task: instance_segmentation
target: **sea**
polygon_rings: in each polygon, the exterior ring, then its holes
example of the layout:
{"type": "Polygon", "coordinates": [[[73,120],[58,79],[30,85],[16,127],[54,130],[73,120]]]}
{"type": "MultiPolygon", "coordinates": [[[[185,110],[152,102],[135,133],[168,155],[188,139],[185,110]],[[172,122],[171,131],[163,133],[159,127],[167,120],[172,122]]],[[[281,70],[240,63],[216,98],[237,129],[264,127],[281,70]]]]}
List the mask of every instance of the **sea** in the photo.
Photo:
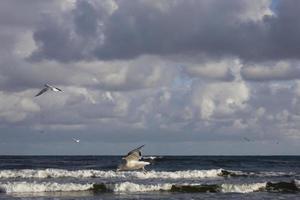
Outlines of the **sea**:
{"type": "Polygon", "coordinates": [[[300,199],[300,156],[146,156],[142,159],[152,163],[146,167],[147,172],[138,171],[116,172],[116,168],[121,161],[121,156],[0,156],[0,199],[10,200],[15,199],[36,199],[40,200],[57,199],[95,200],[104,199],[218,199],[237,199],[300,199]]]}

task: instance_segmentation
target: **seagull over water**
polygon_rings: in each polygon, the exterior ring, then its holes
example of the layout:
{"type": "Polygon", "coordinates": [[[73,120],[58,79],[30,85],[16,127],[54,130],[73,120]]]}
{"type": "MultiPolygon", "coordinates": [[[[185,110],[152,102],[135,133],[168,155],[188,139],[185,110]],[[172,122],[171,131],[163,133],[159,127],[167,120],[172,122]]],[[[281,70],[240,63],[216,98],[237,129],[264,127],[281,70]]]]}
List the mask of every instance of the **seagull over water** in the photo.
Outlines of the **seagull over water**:
{"type": "Polygon", "coordinates": [[[72,138],[74,142],[79,143],[80,141],[80,139],[72,138]]]}
{"type": "Polygon", "coordinates": [[[62,90],[56,87],[52,86],[48,84],[45,84],[43,89],[38,93],[34,96],[36,97],[39,96],[48,91],[49,90],[56,92],[62,92],[62,90]]]}
{"type": "Polygon", "coordinates": [[[129,152],[126,156],[122,158],[123,160],[123,162],[118,166],[117,171],[129,171],[141,169],[145,172],[146,172],[145,168],[143,168],[151,163],[144,161],[140,161],[140,160],[142,156],[140,149],[144,147],[144,145],[141,146],[129,152]]]}

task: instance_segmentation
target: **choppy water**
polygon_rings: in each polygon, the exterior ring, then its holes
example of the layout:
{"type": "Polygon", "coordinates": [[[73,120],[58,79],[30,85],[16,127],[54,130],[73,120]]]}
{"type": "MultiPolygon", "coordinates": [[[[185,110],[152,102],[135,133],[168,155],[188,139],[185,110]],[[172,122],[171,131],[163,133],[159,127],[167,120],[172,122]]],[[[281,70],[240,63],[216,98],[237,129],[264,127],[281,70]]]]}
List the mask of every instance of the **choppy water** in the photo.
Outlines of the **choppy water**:
{"type": "Polygon", "coordinates": [[[0,156],[0,199],[119,199],[234,199],[300,199],[300,156],[164,156],[153,159],[147,158],[153,163],[146,169],[150,170],[145,174],[141,172],[116,172],[115,170],[121,159],[121,156],[0,156]]]}

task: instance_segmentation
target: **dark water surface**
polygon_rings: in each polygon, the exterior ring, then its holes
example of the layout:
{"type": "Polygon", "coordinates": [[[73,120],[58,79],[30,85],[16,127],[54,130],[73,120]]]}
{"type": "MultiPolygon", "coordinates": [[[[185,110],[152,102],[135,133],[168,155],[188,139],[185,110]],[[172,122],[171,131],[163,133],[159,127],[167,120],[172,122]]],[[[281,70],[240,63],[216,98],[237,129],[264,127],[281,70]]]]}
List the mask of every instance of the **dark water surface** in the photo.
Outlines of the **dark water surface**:
{"type": "Polygon", "coordinates": [[[300,156],[164,156],[152,158],[144,158],[152,163],[147,169],[147,174],[138,171],[132,172],[116,172],[115,170],[121,159],[121,156],[0,156],[0,199],[119,199],[300,199],[300,156]]]}

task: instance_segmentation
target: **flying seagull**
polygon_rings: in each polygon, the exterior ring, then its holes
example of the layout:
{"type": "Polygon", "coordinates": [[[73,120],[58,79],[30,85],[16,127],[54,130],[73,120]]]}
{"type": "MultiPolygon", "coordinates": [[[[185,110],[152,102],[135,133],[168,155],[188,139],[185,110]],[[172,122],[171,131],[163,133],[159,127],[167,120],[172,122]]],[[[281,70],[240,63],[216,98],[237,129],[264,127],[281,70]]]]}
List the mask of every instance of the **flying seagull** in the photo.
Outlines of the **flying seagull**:
{"type": "Polygon", "coordinates": [[[80,139],[72,138],[74,142],[79,143],[80,141],[80,139]]]}
{"type": "Polygon", "coordinates": [[[145,146],[143,145],[129,152],[126,156],[122,158],[123,160],[123,162],[118,166],[117,171],[128,171],[142,169],[145,173],[146,171],[144,167],[150,164],[151,163],[144,161],[140,161],[140,160],[142,156],[140,149],[145,146]]]}
{"type": "Polygon", "coordinates": [[[106,93],[105,91],[105,96],[109,101],[114,102],[114,99],[111,93],[112,92],[107,91],[106,93]]]}
{"type": "Polygon", "coordinates": [[[252,141],[249,139],[250,138],[245,137],[243,139],[248,142],[252,141]]]}
{"type": "Polygon", "coordinates": [[[56,87],[50,86],[52,85],[45,84],[43,89],[38,93],[34,96],[36,97],[39,96],[48,91],[49,90],[56,92],[60,92],[58,91],[62,92],[62,90],[56,87]]]}

